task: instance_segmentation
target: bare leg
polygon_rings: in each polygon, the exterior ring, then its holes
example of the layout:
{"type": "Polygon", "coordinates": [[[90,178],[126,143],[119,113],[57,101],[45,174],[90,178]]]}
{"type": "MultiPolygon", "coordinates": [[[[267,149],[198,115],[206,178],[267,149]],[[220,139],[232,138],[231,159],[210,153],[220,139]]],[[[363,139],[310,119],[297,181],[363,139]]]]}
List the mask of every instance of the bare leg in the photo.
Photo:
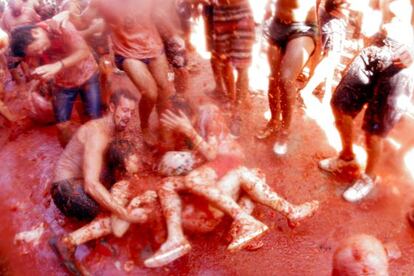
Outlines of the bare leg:
{"type": "Polygon", "coordinates": [[[217,175],[215,171],[207,166],[204,166],[192,172],[187,176],[185,178],[185,186],[191,191],[196,194],[206,198],[221,210],[232,217],[239,226],[239,234],[228,247],[229,250],[239,250],[246,246],[249,242],[265,233],[268,229],[268,227],[251,216],[244,211],[243,210],[228,193],[223,193],[223,191],[217,187],[216,183],[217,179],[217,175]]]}
{"type": "Polygon", "coordinates": [[[280,80],[279,85],[281,96],[280,100],[282,115],[282,137],[280,137],[282,143],[286,143],[289,129],[291,124],[295,100],[297,92],[297,88],[296,81],[304,66],[308,62],[309,58],[315,47],[313,39],[309,37],[299,37],[290,41],[286,47],[286,51],[281,62],[280,80]]]}
{"type": "Polygon", "coordinates": [[[270,120],[267,125],[264,129],[260,131],[256,137],[259,139],[265,139],[275,133],[275,132],[280,120],[280,100],[279,79],[280,69],[281,53],[281,49],[274,45],[270,45],[268,52],[268,60],[270,68],[269,84],[268,91],[268,99],[271,116],[270,120]]]}
{"type": "Polygon", "coordinates": [[[236,86],[237,94],[236,100],[238,105],[244,103],[247,105],[250,105],[249,90],[249,85],[248,68],[238,68],[237,70],[238,74],[236,86]]]}
{"type": "Polygon", "coordinates": [[[242,167],[236,172],[240,178],[241,187],[252,199],[273,209],[281,213],[286,216],[291,226],[294,225],[303,219],[312,216],[319,207],[319,202],[317,201],[308,202],[300,205],[294,205],[289,202],[280,196],[268,186],[264,174],[255,169],[253,170],[242,167]]]}
{"type": "Polygon", "coordinates": [[[153,139],[149,131],[149,118],[157,100],[158,95],[157,88],[157,84],[147,67],[143,62],[137,60],[131,59],[126,59],[123,64],[124,69],[126,73],[142,95],[139,105],[139,113],[142,131],[146,141],[152,143],[153,139]]]}
{"type": "Polygon", "coordinates": [[[333,108],[333,112],[335,117],[336,126],[339,132],[341,138],[342,146],[342,150],[339,157],[344,160],[349,161],[349,160],[353,160],[355,156],[353,152],[352,146],[353,142],[353,119],[352,117],[341,112],[333,108]]]}
{"type": "Polygon", "coordinates": [[[67,122],[58,123],[56,126],[58,130],[58,139],[61,145],[64,147],[68,144],[72,137],[75,132],[76,132],[77,129],[78,128],[73,125],[72,125],[71,121],[65,121],[67,122]]]}
{"type": "Polygon", "coordinates": [[[212,54],[211,61],[211,65],[213,72],[214,77],[216,86],[216,92],[221,95],[222,94],[223,94],[225,90],[224,86],[224,82],[222,72],[222,65],[219,60],[215,55],[216,54],[212,54]]]}
{"type": "Polygon", "coordinates": [[[367,164],[366,169],[366,174],[372,178],[373,179],[375,178],[376,174],[376,168],[381,154],[383,143],[383,139],[377,135],[373,135],[366,133],[366,144],[368,156],[367,164]]]}
{"type": "Polygon", "coordinates": [[[188,68],[183,67],[182,68],[178,68],[174,70],[175,72],[175,87],[177,92],[183,94],[187,91],[188,87],[189,77],[189,73],[187,69],[188,68]]]}
{"type": "Polygon", "coordinates": [[[228,59],[224,60],[221,60],[222,64],[223,64],[221,68],[222,70],[222,74],[224,82],[226,88],[227,96],[233,104],[236,100],[236,96],[235,79],[233,71],[233,67],[228,59]]]}
{"type": "Polygon", "coordinates": [[[182,203],[177,191],[184,188],[184,179],[180,177],[171,177],[164,180],[162,187],[159,192],[159,196],[165,219],[166,219],[168,235],[167,239],[155,254],[144,262],[146,267],[159,267],[171,262],[180,257],[186,254],[191,250],[191,246],[187,240],[183,232],[181,215],[182,209],[182,203]]]}

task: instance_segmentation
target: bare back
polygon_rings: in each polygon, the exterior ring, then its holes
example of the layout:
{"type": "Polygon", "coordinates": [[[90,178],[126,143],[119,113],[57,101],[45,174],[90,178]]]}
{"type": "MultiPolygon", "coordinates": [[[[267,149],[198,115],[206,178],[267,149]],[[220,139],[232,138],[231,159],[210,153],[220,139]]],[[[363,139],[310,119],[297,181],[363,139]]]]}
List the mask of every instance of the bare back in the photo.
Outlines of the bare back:
{"type": "Polygon", "coordinates": [[[317,21],[316,12],[316,0],[277,0],[276,3],[276,12],[275,16],[282,21],[287,22],[298,22],[315,23],[315,25],[317,21]]]}

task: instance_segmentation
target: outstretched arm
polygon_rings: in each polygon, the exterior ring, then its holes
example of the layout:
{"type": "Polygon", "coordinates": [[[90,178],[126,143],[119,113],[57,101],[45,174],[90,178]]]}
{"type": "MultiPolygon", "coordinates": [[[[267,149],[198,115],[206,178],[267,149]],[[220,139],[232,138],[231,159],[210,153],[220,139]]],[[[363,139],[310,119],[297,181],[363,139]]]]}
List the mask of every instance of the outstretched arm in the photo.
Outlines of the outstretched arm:
{"type": "Polygon", "coordinates": [[[142,214],[136,215],[130,213],[122,206],[117,203],[109,192],[99,180],[103,162],[103,158],[107,143],[106,138],[99,134],[95,134],[89,137],[85,143],[84,160],[84,167],[85,191],[102,206],[124,220],[135,223],[143,220],[142,214]]]}

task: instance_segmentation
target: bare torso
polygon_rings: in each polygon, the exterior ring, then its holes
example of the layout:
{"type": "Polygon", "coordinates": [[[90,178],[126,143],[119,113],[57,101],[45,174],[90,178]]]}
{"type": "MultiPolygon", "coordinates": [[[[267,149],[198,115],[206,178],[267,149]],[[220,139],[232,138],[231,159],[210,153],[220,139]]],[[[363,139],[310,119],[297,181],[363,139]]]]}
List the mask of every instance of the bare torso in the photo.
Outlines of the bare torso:
{"type": "Polygon", "coordinates": [[[57,182],[68,179],[77,178],[83,178],[84,176],[83,168],[85,148],[86,142],[94,139],[97,135],[99,133],[98,139],[103,139],[108,146],[111,138],[110,131],[106,125],[107,118],[105,117],[100,119],[91,121],[80,127],[64,150],[57,163],[55,169],[55,173],[53,182],[57,182]]]}
{"type": "Polygon", "coordinates": [[[316,0],[277,0],[276,3],[276,11],[275,16],[280,20],[288,23],[291,22],[305,22],[309,23],[316,24],[317,20],[316,11],[316,0]]]}

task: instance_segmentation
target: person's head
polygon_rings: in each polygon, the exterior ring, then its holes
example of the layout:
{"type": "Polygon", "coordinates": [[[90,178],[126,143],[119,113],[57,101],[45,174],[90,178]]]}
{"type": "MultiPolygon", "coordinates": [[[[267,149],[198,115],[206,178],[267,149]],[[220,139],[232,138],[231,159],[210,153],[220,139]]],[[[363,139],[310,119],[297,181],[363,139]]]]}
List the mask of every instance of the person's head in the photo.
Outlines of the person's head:
{"type": "Polygon", "coordinates": [[[333,267],[332,276],[352,276],[367,275],[388,276],[388,259],[386,251],[380,241],[374,237],[363,234],[359,234],[351,237],[343,241],[335,252],[333,259],[333,267]]]}
{"type": "Polygon", "coordinates": [[[198,109],[198,120],[197,125],[201,131],[201,135],[204,137],[209,133],[214,133],[218,135],[226,135],[230,133],[230,132],[225,119],[221,113],[220,109],[216,105],[212,104],[203,104],[198,109]]]}
{"type": "Polygon", "coordinates": [[[22,13],[23,4],[22,0],[9,0],[8,3],[9,6],[12,12],[13,16],[17,17],[21,15],[22,13]]]}
{"type": "Polygon", "coordinates": [[[33,56],[37,56],[41,55],[51,46],[51,42],[47,31],[44,29],[36,25],[25,25],[27,26],[16,27],[11,33],[11,48],[14,56],[20,57],[33,56]]]}
{"type": "Polygon", "coordinates": [[[109,109],[113,116],[113,120],[117,131],[123,131],[127,126],[129,122],[136,107],[137,99],[134,93],[126,89],[120,89],[111,94],[110,100],[109,109]]]}
{"type": "Polygon", "coordinates": [[[133,174],[138,172],[141,166],[139,159],[136,153],[134,145],[129,141],[125,139],[114,139],[110,144],[108,150],[108,167],[113,171],[117,171],[122,174],[127,173],[133,174]]]}

